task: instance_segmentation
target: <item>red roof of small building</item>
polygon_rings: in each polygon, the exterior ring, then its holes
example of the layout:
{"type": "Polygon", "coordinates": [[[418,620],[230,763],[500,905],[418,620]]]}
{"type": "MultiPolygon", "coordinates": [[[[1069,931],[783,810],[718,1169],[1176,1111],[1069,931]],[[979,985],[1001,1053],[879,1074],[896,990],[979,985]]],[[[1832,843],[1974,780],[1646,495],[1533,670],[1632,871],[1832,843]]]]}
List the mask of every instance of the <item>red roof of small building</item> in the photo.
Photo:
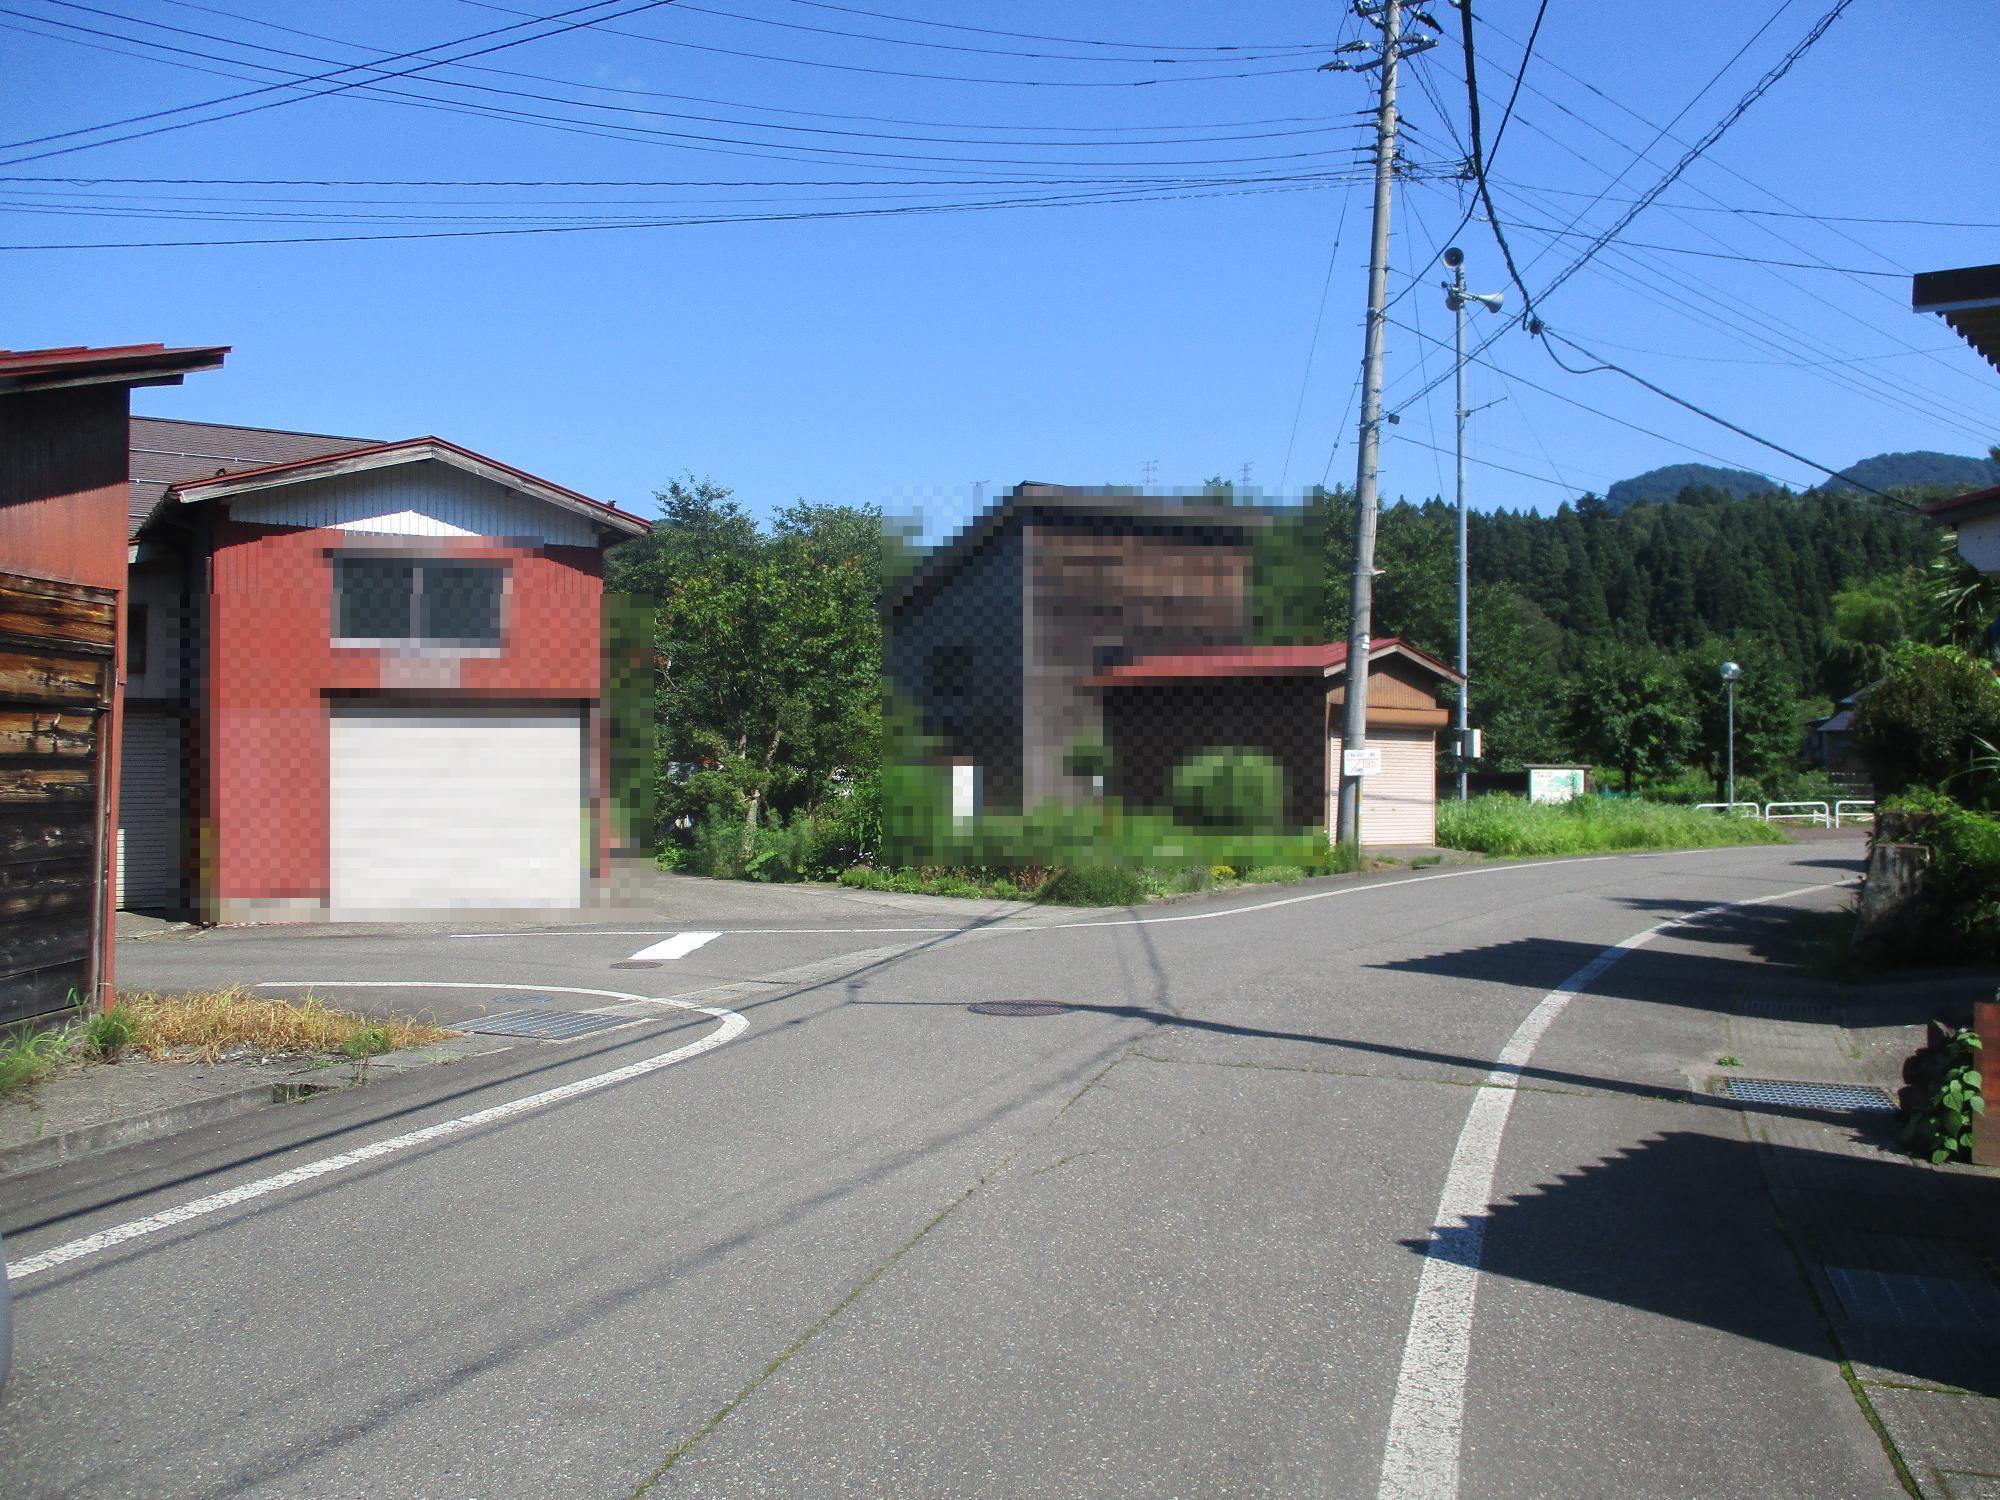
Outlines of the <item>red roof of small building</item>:
{"type": "MultiPolygon", "coordinates": [[[[1141,657],[1105,670],[1085,680],[1084,688],[1132,687],[1221,679],[1284,677],[1326,677],[1345,671],[1348,643],[1341,642],[1253,647],[1228,647],[1141,657]]],[[[1406,655],[1448,681],[1461,681],[1458,673],[1444,663],[1393,636],[1375,639],[1370,652],[1371,661],[1392,654],[1406,655]]]]}
{"type": "Polygon", "coordinates": [[[187,373],[221,367],[229,346],[168,347],[159,343],[100,347],[72,346],[24,351],[0,350],[0,393],[101,384],[143,385],[178,384],[187,373]]]}

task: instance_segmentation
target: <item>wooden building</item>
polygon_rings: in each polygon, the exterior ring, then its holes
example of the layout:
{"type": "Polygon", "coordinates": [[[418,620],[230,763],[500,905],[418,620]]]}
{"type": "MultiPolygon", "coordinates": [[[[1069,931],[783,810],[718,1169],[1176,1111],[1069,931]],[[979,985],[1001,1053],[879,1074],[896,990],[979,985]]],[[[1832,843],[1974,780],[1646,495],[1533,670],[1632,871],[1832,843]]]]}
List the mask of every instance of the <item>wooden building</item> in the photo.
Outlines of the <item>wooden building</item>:
{"type": "MultiPolygon", "coordinates": [[[[1091,780],[1064,769],[1070,749],[1097,742],[1111,748],[1114,770],[1107,792],[1135,809],[1164,807],[1173,769],[1192,755],[1217,747],[1254,748],[1273,757],[1286,774],[1289,824],[1330,826],[1328,766],[1339,764],[1338,711],[1344,702],[1345,644],[1253,647],[1253,542],[1269,520],[1258,510],[1195,500],[1172,502],[1042,484],[1023,484],[928,557],[891,598],[886,655],[891,687],[961,776],[955,791],[977,783],[979,809],[960,799],[953,810],[1019,811],[1093,796],[1091,780]]],[[[1383,772],[1369,779],[1363,806],[1364,841],[1371,845],[1429,843],[1434,837],[1435,733],[1447,721],[1435,689],[1458,678],[1448,667],[1394,640],[1383,640],[1370,656],[1370,745],[1382,750],[1383,772]]]]}
{"type": "Polygon", "coordinates": [[[131,387],[178,383],[189,373],[220,367],[227,349],[143,345],[0,352],[0,1026],[61,1012],[75,999],[101,1004],[114,986],[111,814],[117,804],[127,632],[127,420],[131,387]]]}

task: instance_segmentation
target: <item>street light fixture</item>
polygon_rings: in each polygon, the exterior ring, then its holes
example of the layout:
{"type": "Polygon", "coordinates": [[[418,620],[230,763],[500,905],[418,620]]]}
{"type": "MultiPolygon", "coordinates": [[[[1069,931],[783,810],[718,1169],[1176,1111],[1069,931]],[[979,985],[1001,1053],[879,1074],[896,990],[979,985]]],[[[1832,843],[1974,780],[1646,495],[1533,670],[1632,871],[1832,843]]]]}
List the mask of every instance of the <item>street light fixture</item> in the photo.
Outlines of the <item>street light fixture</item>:
{"type": "Polygon", "coordinates": [[[1458,671],[1461,678],[1457,706],[1458,797],[1463,803],[1468,797],[1467,765],[1477,755],[1476,740],[1469,726],[1469,676],[1467,606],[1467,487],[1465,445],[1467,411],[1465,391],[1465,306],[1473,301],[1495,313],[1501,308],[1502,294],[1480,294],[1467,291],[1463,269],[1464,253],[1457,246],[1446,248],[1441,259],[1453,273],[1453,280],[1442,284],[1447,293],[1447,306],[1455,315],[1456,430],[1458,527],[1458,671]]]}
{"type": "Polygon", "coordinates": [[[1725,661],[1720,668],[1720,677],[1725,686],[1727,702],[1727,800],[1733,812],[1735,802],[1734,759],[1734,699],[1736,684],[1741,675],[1741,667],[1733,661],[1725,661]]]}

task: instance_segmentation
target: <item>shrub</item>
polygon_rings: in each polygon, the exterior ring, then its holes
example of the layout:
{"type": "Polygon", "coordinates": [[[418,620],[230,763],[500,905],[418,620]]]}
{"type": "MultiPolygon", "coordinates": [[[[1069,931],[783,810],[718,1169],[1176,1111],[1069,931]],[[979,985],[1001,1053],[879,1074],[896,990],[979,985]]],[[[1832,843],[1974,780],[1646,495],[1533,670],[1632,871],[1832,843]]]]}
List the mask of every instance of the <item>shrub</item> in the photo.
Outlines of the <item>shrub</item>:
{"type": "Polygon", "coordinates": [[[1930,853],[1919,894],[1923,947],[1933,960],[2000,953],[2000,817],[1964,807],[1942,792],[1918,790],[1884,803],[1881,811],[1919,814],[1908,820],[1907,837],[1930,853]]]}
{"type": "Polygon", "coordinates": [[[1083,906],[1128,906],[1142,904],[1148,896],[1146,881],[1135,871],[1124,866],[1088,865],[1063,867],[1048,879],[1037,893],[1036,899],[1044,903],[1083,906]]]}
{"type": "MultiPolygon", "coordinates": [[[[1950,648],[1909,647],[1899,654],[1886,676],[1860,701],[1854,720],[1855,745],[1869,762],[1879,794],[1887,797],[1916,786],[1939,786],[1963,780],[1971,770],[1977,741],[2000,742],[2000,691],[1990,665],[1950,648]]],[[[1960,788],[1974,793],[1976,799],[1990,788],[1960,788]]]]}
{"type": "Polygon", "coordinates": [[[1927,1043],[1904,1067],[1908,1085],[1902,1092],[1903,1123],[1901,1133],[1903,1141],[1934,1164],[1970,1158],[1975,1117],[1985,1112],[1979,1063],[1980,1039],[1971,1029],[1948,1030],[1933,1021],[1927,1043]]]}
{"type": "Polygon", "coordinates": [[[385,1026],[378,1024],[369,1024],[356,1029],[340,1046],[340,1050],[350,1058],[361,1059],[385,1053],[391,1050],[394,1045],[390,1030],[385,1026]]]}
{"type": "Polygon", "coordinates": [[[1191,758],[1172,773],[1171,803],[1176,819],[1189,828],[1242,833],[1275,832],[1282,826],[1285,792],[1282,772],[1275,762],[1260,753],[1237,749],[1212,749],[1191,758]]]}

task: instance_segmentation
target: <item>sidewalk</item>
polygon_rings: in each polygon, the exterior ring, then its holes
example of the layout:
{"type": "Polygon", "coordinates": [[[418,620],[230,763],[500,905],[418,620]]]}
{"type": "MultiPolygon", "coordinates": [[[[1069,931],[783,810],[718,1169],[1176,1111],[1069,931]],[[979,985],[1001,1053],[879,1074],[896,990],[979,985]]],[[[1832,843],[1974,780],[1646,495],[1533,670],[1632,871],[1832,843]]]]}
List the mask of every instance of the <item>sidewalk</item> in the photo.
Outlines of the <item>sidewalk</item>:
{"type": "MultiPolygon", "coordinates": [[[[1909,1155],[1896,1140],[1895,1118],[1879,1105],[1848,1111],[1806,1098],[1789,1110],[1744,1111],[1777,1215],[1825,1316],[1854,1394],[1900,1460],[1908,1481],[1927,1500],[2000,1500],[2000,1171],[1955,1164],[1936,1168],[1909,1155]]],[[[1924,1020],[1969,1021],[1971,1002],[1991,981],[1971,975],[1778,990],[1722,1019],[1721,1057],[1734,1057],[1741,1066],[1716,1069],[1711,1088],[1726,1077],[1882,1089],[1893,1101],[1903,1060],[1922,1040],[1924,1020]]]]}

